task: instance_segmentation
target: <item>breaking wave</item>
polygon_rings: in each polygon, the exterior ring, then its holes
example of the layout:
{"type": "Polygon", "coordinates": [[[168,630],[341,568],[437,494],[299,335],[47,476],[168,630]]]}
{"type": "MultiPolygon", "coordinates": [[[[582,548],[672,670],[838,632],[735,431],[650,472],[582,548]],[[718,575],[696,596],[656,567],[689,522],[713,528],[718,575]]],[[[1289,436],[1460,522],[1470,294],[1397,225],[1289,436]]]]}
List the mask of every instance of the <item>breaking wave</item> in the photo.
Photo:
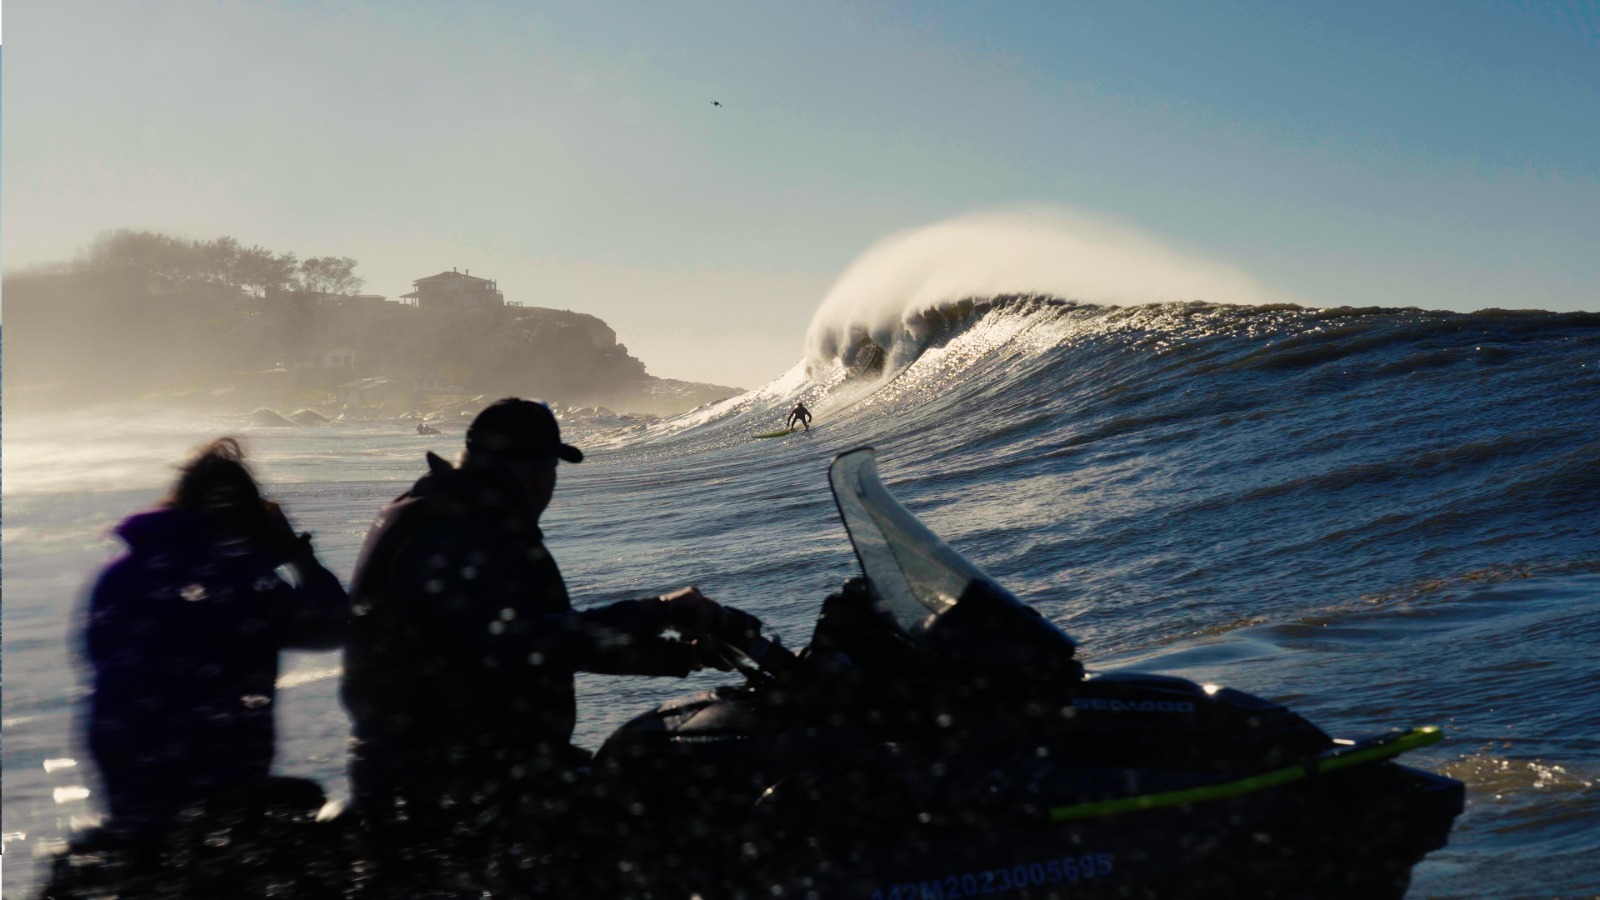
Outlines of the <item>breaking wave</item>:
{"type": "Polygon", "coordinates": [[[892,377],[912,362],[930,344],[997,305],[1025,301],[1111,306],[1192,301],[1256,304],[1292,299],[1271,291],[1234,268],[1181,253],[1153,239],[1082,216],[1040,209],[1020,209],[964,216],[885,238],[854,260],[820,304],[807,331],[805,364],[812,378],[824,382],[841,370],[852,376],[892,377]]]}

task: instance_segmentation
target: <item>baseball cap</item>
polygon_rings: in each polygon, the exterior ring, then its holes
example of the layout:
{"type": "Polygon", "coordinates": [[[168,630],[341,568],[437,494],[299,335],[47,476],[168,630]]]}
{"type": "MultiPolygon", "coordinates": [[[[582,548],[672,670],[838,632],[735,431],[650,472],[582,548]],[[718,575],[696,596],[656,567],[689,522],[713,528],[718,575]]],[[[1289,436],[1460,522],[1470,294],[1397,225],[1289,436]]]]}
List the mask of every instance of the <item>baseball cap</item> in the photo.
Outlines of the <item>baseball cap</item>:
{"type": "Polygon", "coordinates": [[[485,455],[501,461],[512,461],[555,458],[574,463],[583,461],[583,453],[577,448],[561,442],[559,424],[545,402],[518,398],[505,398],[488,405],[473,421],[466,432],[465,445],[469,452],[485,455]]]}

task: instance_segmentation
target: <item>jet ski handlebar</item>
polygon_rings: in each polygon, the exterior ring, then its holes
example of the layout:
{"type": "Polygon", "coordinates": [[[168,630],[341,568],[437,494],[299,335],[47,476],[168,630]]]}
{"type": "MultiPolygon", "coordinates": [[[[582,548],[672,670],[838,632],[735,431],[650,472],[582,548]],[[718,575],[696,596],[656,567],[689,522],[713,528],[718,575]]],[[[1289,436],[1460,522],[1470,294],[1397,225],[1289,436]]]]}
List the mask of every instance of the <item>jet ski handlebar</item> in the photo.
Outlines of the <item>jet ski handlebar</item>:
{"type": "Polygon", "coordinates": [[[783,647],[776,636],[767,637],[761,634],[761,621],[749,613],[725,605],[723,623],[702,641],[708,650],[727,664],[728,668],[739,671],[751,680],[767,679],[782,674],[792,668],[796,660],[795,654],[783,647]]]}

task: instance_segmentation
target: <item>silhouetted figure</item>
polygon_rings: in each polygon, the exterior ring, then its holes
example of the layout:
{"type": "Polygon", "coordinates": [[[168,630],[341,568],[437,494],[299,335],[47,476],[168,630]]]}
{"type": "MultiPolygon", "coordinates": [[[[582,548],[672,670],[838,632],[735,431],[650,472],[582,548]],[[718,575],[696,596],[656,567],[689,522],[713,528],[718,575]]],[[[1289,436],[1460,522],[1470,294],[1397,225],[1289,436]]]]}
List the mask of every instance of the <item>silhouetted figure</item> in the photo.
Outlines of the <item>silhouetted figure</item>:
{"type": "MultiPolygon", "coordinates": [[[[544,544],[538,520],[553,496],[558,460],[577,464],[582,451],[561,442],[559,426],[546,404],[510,397],[488,406],[470,426],[459,468],[427,453],[428,473],[381,511],[361,553],[351,588],[357,613],[346,653],[342,696],[353,720],[356,739],[350,771],[355,806],[374,834],[403,861],[415,848],[438,860],[479,852],[486,836],[532,817],[558,818],[588,753],[570,744],[575,721],[574,672],[683,676],[702,666],[694,641],[722,621],[723,609],[691,587],[658,598],[624,601],[596,609],[573,611],[562,576],[544,544]],[[666,629],[678,631],[683,640],[663,638],[666,629]]],[[[518,827],[519,841],[539,843],[529,830],[518,827]]]]}
{"type": "Polygon", "coordinates": [[[93,669],[93,692],[89,702],[88,743],[102,779],[112,826],[150,832],[174,821],[183,812],[220,793],[249,789],[267,780],[274,749],[274,701],[281,649],[331,649],[344,642],[350,606],[338,578],[318,562],[307,534],[296,535],[279,506],[263,499],[236,440],[224,437],[199,450],[185,465],[169,497],[156,509],[134,515],[116,528],[129,549],[101,573],[91,595],[85,631],[86,652],[93,669]],[[294,572],[293,584],[277,573],[285,564],[294,572]]]}
{"type": "Polygon", "coordinates": [[[803,425],[806,431],[809,431],[809,425],[812,419],[812,415],[801,400],[791,411],[786,421],[786,427],[792,429],[798,424],[803,425]]]}

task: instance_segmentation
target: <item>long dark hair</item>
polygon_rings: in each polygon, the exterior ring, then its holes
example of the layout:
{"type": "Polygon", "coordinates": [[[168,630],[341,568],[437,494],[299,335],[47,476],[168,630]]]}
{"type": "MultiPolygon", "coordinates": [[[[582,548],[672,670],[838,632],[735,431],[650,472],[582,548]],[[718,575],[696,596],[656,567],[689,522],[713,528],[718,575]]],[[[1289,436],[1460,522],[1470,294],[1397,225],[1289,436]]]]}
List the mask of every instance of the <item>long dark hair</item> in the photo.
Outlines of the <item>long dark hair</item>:
{"type": "Polygon", "coordinates": [[[180,468],[180,475],[163,505],[196,512],[214,521],[219,527],[246,537],[265,537],[268,519],[265,503],[255,478],[244,462],[245,453],[234,437],[221,437],[198,449],[180,468]]]}

